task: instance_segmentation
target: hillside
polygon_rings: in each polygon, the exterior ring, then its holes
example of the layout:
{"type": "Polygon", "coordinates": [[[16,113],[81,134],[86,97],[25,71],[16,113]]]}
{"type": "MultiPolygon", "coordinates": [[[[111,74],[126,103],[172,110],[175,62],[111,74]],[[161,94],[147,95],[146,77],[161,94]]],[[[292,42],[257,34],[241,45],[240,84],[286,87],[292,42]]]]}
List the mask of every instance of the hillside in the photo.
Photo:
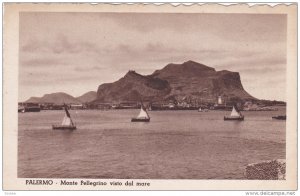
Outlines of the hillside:
{"type": "Polygon", "coordinates": [[[75,103],[79,103],[81,102],[72,96],[62,92],[58,92],[58,93],[45,94],[43,97],[32,97],[26,101],[25,102],[42,103],[48,103],[61,104],[65,103],[68,104],[75,103]]]}
{"type": "Polygon", "coordinates": [[[76,99],[83,103],[85,103],[93,101],[97,98],[97,93],[94,91],[90,91],[78,97],[76,97],[76,99]]]}
{"type": "Polygon", "coordinates": [[[213,102],[217,96],[222,96],[229,100],[251,100],[256,99],[244,90],[241,81],[239,73],[225,70],[221,71],[217,71],[213,68],[207,66],[193,61],[188,61],[181,64],[169,64],[160,70],[156,70],[153,74],[146,76],[141,75],[133,71],[129,71],[125,76],[116,82],[103,84],[98,87],[96,102],[135,101],[144,100],[155,101],[174,100],[179,101],[187,98],[195,100],[199,100],[199,99],[210,102],[213,102]]]}
{"type": "Polygon", "coordinates": [[[96,102],[109,102],[132,101],[138,101],[142,99],[145,100],[154,100],[163,99],[165,95],[169,93],[171,89],[167,81],[152,77],[153,76],[143,76],[133,71],[129,71],[124,77],[117,81],[113,83],[108,83],[100,85],[97,92],[97,98],[96,102]]]}

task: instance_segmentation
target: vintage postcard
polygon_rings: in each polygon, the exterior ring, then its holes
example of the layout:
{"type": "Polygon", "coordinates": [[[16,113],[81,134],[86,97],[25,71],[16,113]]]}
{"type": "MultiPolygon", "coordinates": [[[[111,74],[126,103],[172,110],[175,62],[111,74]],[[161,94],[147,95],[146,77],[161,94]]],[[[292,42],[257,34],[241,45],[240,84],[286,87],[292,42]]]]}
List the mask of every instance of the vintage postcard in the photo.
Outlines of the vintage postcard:
{"type": "Polygon", "coordinates": [[[4,3],[3,44],[3,186],[3,190],[297,190],[297,33],[297,3],[272,6],[263,4],[250,6],[244,3],[228,6],[216,4],[189,5],[121,4],[116,5],[104,3],[95,4],[81,3],[4,3]]]}

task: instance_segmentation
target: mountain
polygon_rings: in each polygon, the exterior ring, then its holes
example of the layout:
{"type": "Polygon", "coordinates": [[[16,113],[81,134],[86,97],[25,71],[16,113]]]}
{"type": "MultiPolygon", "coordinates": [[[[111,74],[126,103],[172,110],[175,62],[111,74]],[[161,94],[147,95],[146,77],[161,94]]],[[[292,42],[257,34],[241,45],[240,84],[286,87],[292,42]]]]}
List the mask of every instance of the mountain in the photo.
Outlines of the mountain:
{"type": "Polygon", "coordinates": [[[143,100],[150,100],[163,99],[165,95],[167,95],[171,90],[171,89],[167,81],[163,80],[159,78],[155,78],[152,76],[144,76],[139,74],[134,71],[129,71],[124,77],[117,81],[113,83],[108,83],[100,85],[97,92],[97,98],[96,102],[109,102],[132,101],[140,101],[143,97],[143,100]]]}
{"type": "Polygon", "coordinates": [[[90,91],[76,98],[78,100],[83,103],[85,103],[93,101],[97,98],[97,93],[94,91],[90,91]]]}
{"type": "Polygon", "coordinates": [[[24,102],[33,103],[39,103],[40,99],[42,98],[39,97],[31,97],[26,101],[24,102]]]}
{"type": "Polygon", "coordinates": [[[197,97],[207,99],[216,99],[217,96],[221,96],[226,97],[230,99],[256,99],[246,92],[243,87],[241,82],[239,72],[232,72],[225,70],[217,71],[213,68],[207,66],[193,61],[188,61],[181,64],[168,64],[167,66],[160,70],[155,71],[152,75],[156,78],[156,77],[168,81],[170,85],[172,90],[168,96],[169,97],[183,98],[187,96],[192,97],[197,97]]]}
{"type": "Polygon", "coordinates": [[[214,102],[219,95],[229,101],[244,100],[257,100],[245,91],[242,85],[239,73],[225,70],[221,71],[217,71],[213,68],[207,66],[193,61],[188,61],[181,64],[173,64],[173,63],[166,65],[162,70],[156,70],[153,74],[145,76],[139,74],[133,71],[129,71],[124,77],[113,83],[109,83],[103,84],[98,87],[96,102],[138,101],[142,99],[149,101],[155,101],[174,100],[178,101],[186,99],[195,100],[200,100],[208,102],[214,102]]]}
{"type": "Polygon", "coordinates": [[[64,103],[68,104],[73,103],[79,103],[81,102],[72,96],[68,94],[62,92],[58,92],[56,93],[46,94],[42,97],[32,97],[26,101],[25,102],[42,103],[47,103],[62,104],[64,103]]]}

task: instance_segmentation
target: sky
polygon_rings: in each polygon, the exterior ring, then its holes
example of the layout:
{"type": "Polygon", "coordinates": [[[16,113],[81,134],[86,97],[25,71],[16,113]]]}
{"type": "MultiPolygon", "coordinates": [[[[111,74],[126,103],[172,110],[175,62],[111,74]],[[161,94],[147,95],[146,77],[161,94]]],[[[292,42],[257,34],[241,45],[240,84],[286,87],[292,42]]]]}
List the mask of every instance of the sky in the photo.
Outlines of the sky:
{"type": "Polygon", "coordinates": [[[42,96],[47,93],[64,92],[76,97],[90,91],[97,91],[99,84],[113,82],[124,76],[130,69],[144,75],[148,75],[170,63],[181,63],[192,60],[214,68],[218,71],[225,70],[239,72],[244,89],[253,96],[260,99],[277,100],[286,100],[286,31],[287,19],[286,15],[280,14],[205,14],[197,13],[193,14],[125,13],[88,13],[24,12],[20,14],[19,45],[19,101],[24,101],[33,96],[42,96]]]}

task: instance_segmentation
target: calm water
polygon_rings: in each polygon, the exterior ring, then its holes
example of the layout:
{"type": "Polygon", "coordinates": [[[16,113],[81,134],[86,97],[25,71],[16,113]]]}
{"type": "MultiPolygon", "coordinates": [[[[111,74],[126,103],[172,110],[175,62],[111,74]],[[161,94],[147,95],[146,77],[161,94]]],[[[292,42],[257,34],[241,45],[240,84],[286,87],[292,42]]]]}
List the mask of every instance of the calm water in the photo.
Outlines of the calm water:
{"type": "Polygon", "coordinates": [[[246,121],[241,122],[223,121],[223,116],[229,113],[225,111],[213,111],[202,113],[195,111],[150,111],[151,123],[131,123],[130,119],[138,114],[140,110],[82,111],[70,111],[77,125],[77,130],[71,131],[52,130],[52,124],[60,124],[64,115],[63,111],[42,111],[38,113],[19,113],[18,150],[18,176],[30,178],[120,178],[163,179],[242,179],[245,166],[250,163],[273,159],[285,158],[285,121],[272,120],[270,116],[284,114],[284,110],[268,112],[243,112],[246,121]]]}

